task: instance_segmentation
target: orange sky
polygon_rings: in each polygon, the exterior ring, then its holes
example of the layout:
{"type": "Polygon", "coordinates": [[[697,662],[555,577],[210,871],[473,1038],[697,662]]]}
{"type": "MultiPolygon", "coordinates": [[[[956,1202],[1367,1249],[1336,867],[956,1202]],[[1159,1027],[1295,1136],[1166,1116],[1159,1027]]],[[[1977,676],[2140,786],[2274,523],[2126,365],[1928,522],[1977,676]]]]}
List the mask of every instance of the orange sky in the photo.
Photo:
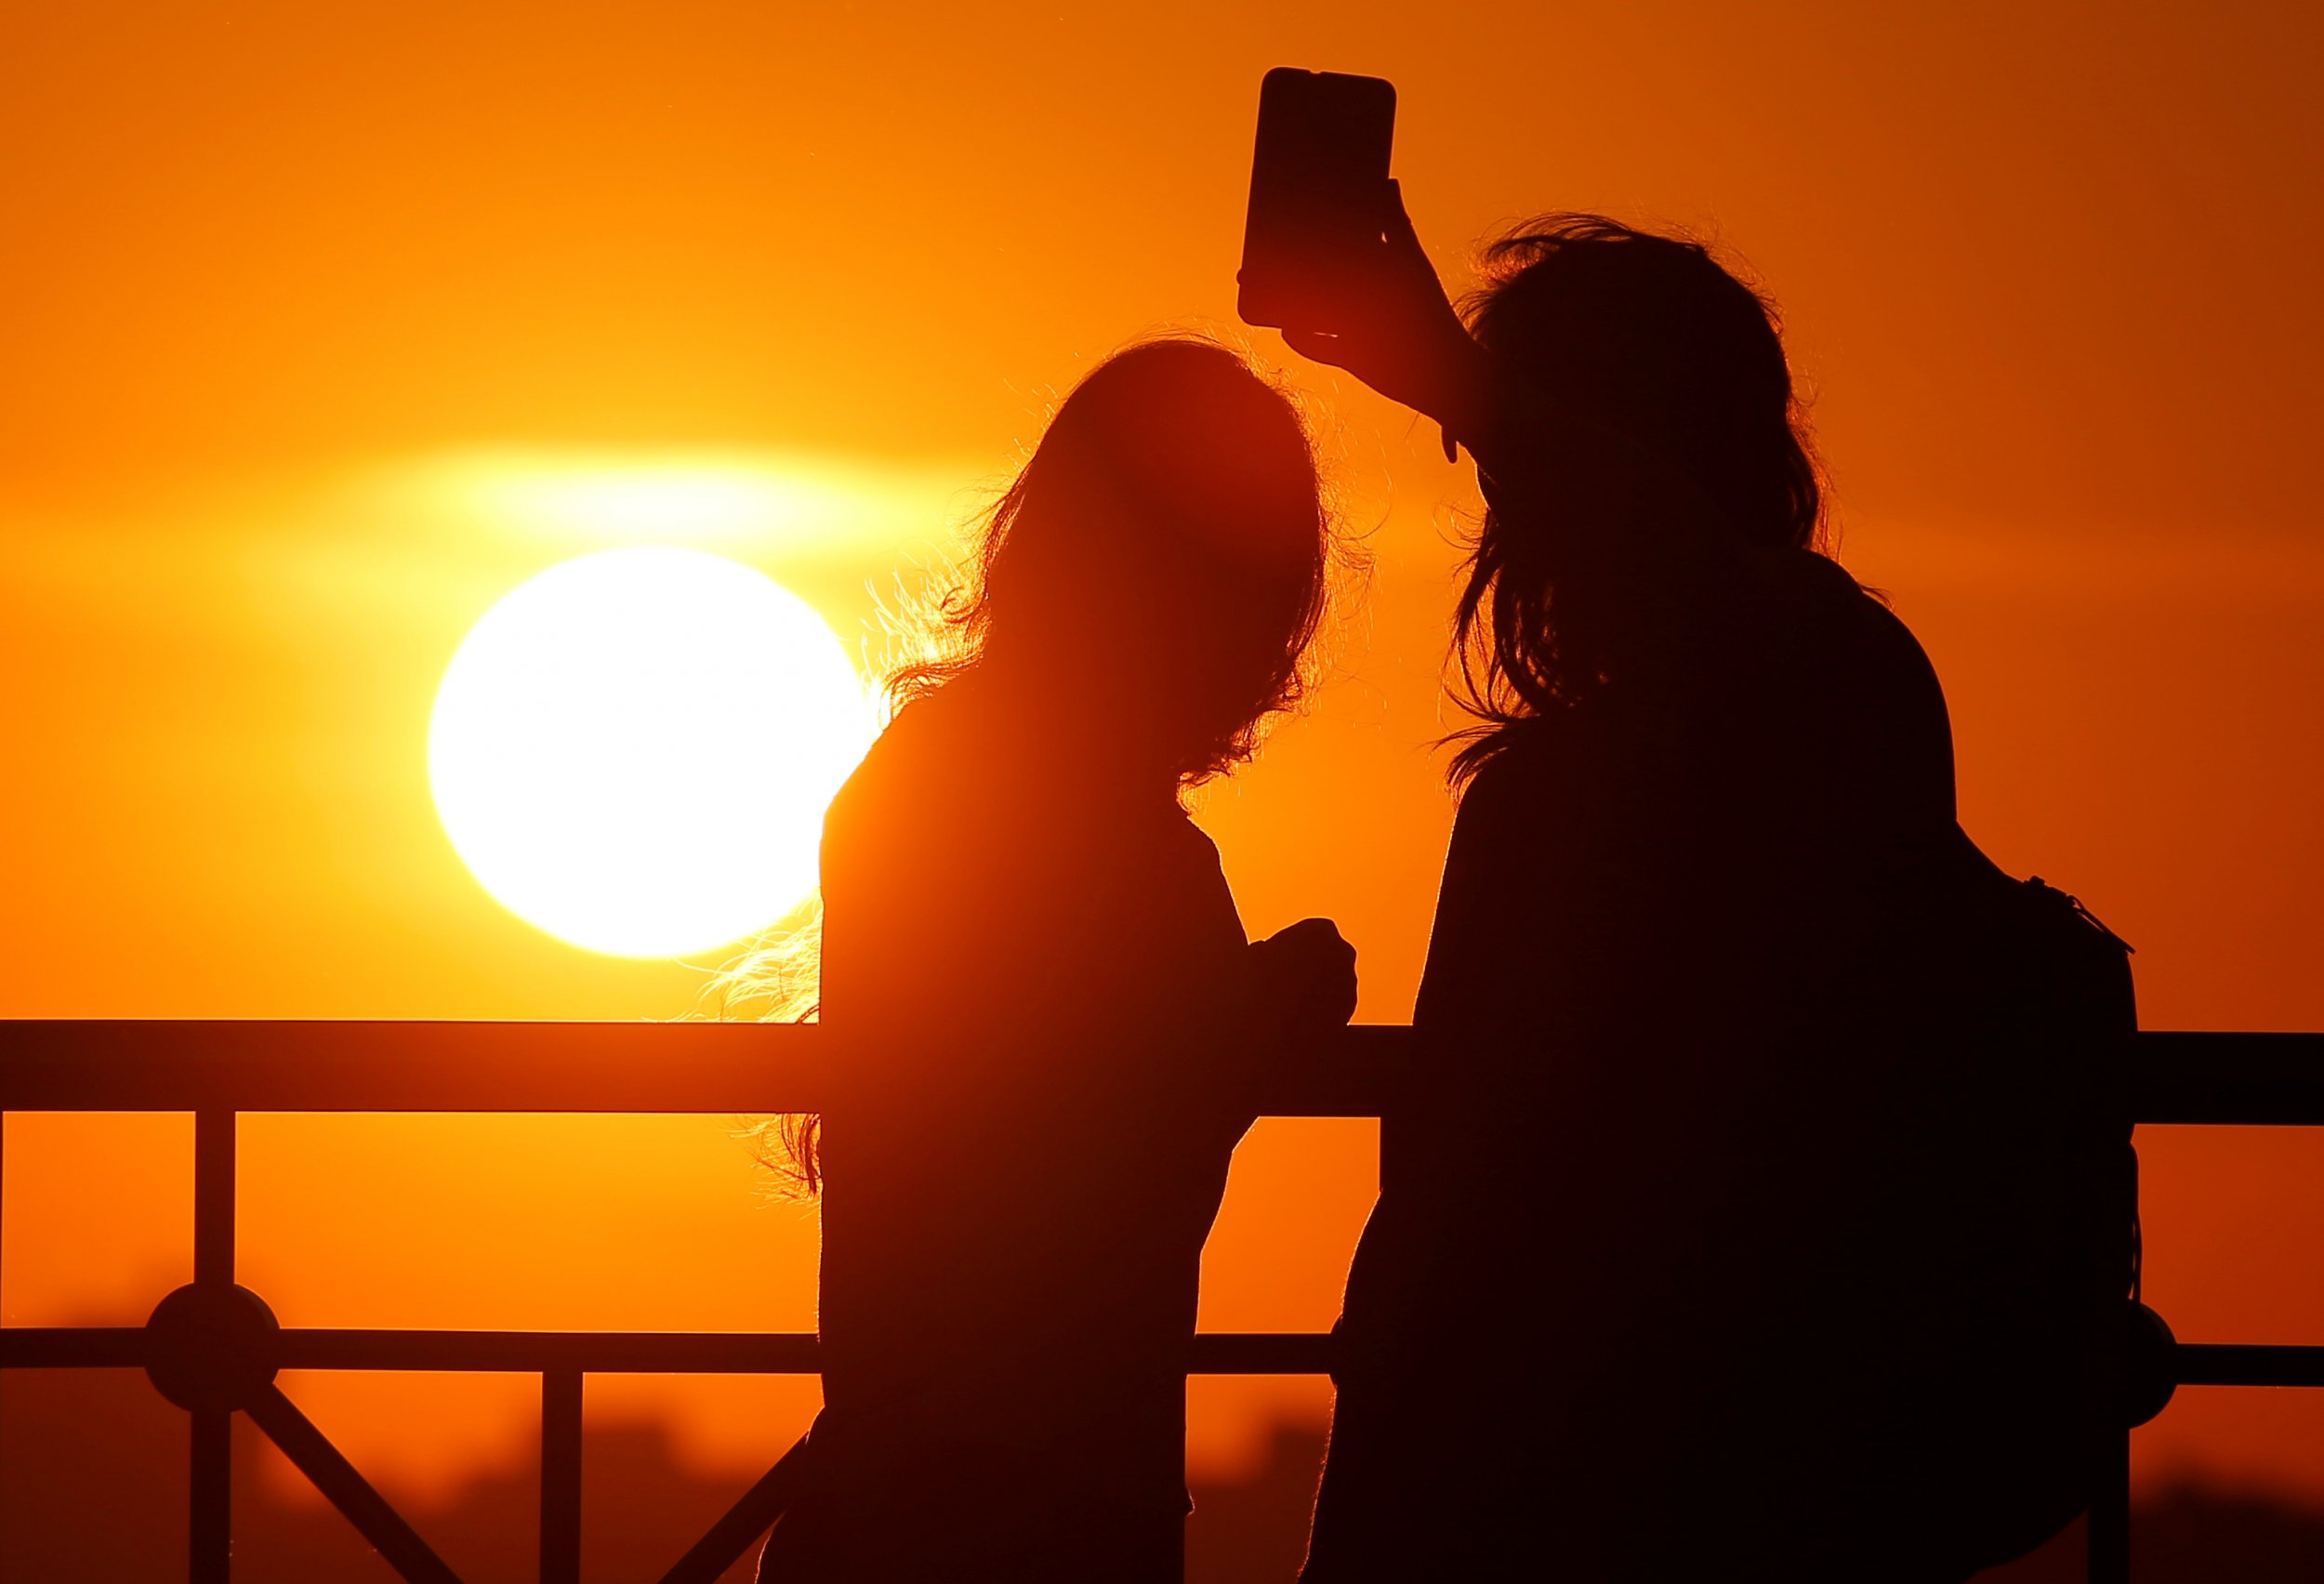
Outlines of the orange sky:
{"type": "MultiPolygon", "coordinates": [[[[10,378],[0,384],[0,691],[3,1015],[662,1017],[686,1010],[698,973],[585,955],[511,918],[469,881],[433,821],[423,759],[429,702],[459,636],[499,594],[552,561],[613,543],[690,542],[763,566],[854,637],[878,583],[972,507],[1088,360],[1158,323],[1227,325],[1257,77],[1282,60],[1392,75],[1402,94],[1396,169],[1440,259],[1505,218],[1563,205],[1702,226],[1745,257],[1780,298],[1838,486],[1849,566],[1889,591],[1937,661],[1954,708],[1965,818],[2000,860],[2076,890],[2133,943],[2149,1026],[2324,1029],[2324,546],[2309,459],[2320,410],[2318,13],[2291,6],[1223,6],[1042,8],[139,4],[27,11],[0,59],[0,315],[10,378]],[[723,467],[799,491],[807,522],[579,521],[470,486],[476,478],[723,467]]],[[[751,1164],[717,1118],[646,1122],[259,1121],[246,1158],[245,1271],[291,1322],[793,1327],[809,1315],[810,1231],[753,1200],[751,1164]]],[[[1330,458],[1380,558],[1370,614],[1340,639],[1339,680],[1255,771],[1204,803],[1253,930],[1329,912],[1362,949],[1367,1019],[1407,1015],[1446,828],[1434,688],[1462,481],[1401,414],[1302,368],[1333,416],[1330,458]]],[[[2152,1294],[2185,1338],[2324,1340],[2324,1143],[2158,1132],[2146,1142],[2152,1294]]],[[[135,1314],[178,1276],[185,1129],[178,1120],[9,1121],[7,1320],[135,1314]]],[[[1321,1325],[1369,1188],[1361,1127],[1275,1124],[1249,1147],[1211,1261],[1208,1325],[1321,1325]]],[[[2142,1440],[2147,1468],[2204,1466],[2324,1495],[2324,1405],[2289,1395],[2191,1393],[2142,1440]]],[[[427,1442],[378,1423],[379,1385],[310,1382],[317,1416],[416,1479],[531,1412],[522,1382],[445,1389],[449,1430],[427,1442]]],[[[759,1456],[773,1400],[705,1387],[682,1412],[719,1457],[759,1456]]]]}

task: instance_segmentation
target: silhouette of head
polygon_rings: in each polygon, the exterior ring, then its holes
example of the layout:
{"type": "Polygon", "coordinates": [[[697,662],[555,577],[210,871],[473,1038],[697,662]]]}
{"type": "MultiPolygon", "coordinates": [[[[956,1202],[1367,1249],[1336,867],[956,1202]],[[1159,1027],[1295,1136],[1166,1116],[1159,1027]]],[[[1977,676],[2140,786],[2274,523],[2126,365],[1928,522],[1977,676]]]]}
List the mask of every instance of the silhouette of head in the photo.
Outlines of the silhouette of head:
{"type": "MultiPolygon", "coordinates": [[[[1481,287],[1463,307],[1473,337],[1567,406],[1643,448],[1711,508],[1707,515],[1750,544],[1769,548],[1821,548],[1824,519],[1821,488],[1771,304],[1722,266],[1702,244],[1584,214],[1559,214],[1524,224],[1485,248],[1481,287]]],[[[1554,515],[1509,509],[1486,478],[1487,512],[1478,534],[1456,621],[1468,708],[1486,724],[1455,761],[1456,779],[1471,773],[1499,746],[1499,729],[1573,703],[1652,652],[1652,638],[1625,628],[1622,594],[1599,574],[1619,528],[1590,521],[1583,500],[1554,515]]]]}
{"type": "Polygon", "coordinates": [[[1720,264],[1700,243],[1647,232],[1596,215],[1553,215],[1520,227],[1486,246],[1481,262],[1484,284],[1466,307],[1475,338],[1604,425],[1631,437],[1685,472],[1735,532],[1756,545],[1799,548],[1816,544],[1822,521],[1821,494],[1773,306],[1720,264]]]}
{"type": "Polygon", "coordinates": [[[1186,784],[1223,771],[1253,752],[1261,722],[1301,696],[1305,658],[1324,614],[1334,541],[1310,442],[1297,407],[1235,352],[1204,339],[1178,336],[1133,345],[1091,370],[1058,409],[1029,462],[987,515],[972,578],[944,607],[955,655],[899,678],[905,697],[972,667],[1045,708],[1066,711],[1087,752],[1186,784]]]}

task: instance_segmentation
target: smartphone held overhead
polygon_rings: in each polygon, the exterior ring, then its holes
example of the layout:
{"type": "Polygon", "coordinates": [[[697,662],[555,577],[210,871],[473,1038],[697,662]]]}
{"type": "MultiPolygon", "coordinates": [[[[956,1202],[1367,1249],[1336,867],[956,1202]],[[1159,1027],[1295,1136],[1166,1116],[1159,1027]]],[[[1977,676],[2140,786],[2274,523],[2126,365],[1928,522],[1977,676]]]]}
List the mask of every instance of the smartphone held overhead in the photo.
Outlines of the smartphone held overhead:
{"type": "Polygon", "coordinates": [[[1262,79],[1238,297],[1238,313],[1253,325],[1330,331],[1348,322],[1356,269],[1380,238],[1386,212],[1396,90],[1381,78],[1278,67],[1262,79]]]}

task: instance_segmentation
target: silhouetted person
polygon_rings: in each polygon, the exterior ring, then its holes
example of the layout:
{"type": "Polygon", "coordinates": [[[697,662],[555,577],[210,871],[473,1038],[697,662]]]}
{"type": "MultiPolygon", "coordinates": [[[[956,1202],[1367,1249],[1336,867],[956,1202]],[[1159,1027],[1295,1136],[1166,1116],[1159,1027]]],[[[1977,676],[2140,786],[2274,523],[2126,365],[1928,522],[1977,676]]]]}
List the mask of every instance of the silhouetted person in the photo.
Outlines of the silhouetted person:
{"type": "Polygon", "coordinates": [[[1252,1118],[1256,1065],[1353,1010],[1353,953],[1322,919],[1248,945],[1213,845],[1186,817],[1181,795],[1249,756],[1264,719],[1295,700],[1324,608],[1334,544],[1307,436],[1294,406],[1230,351],[1204,341],[1168,338],[1123,351],[1091,372],[1064,403],[1021,475],[991,511],[972,576],[944,608],[947,653],[892,680],[902,710],[829,809],[823,845],[822,1022],[845,1051],[826,1124],[799,1142],[822,1195],[821,1331],[825,1406],[809,1442],[809,1489],[779,1522],[760,1561],[769,1584],[905,1584],[972,1579],[1177,1584],[1182,1561],[1184,1371],[1195,1318],[1198,1263],[1237,1141],[1252,1118]]]}
{"type": "Polygon", "coordinates": [[[1951,1580],[2038,1540],[2072,1512],[2087,1459],[2072,1389],[2011,1378],[2021,1331],[1987,1172],[1991,1091],[1944,1024],[1948,889],[1963,871],[1948,715],[1936,678],[1908,628],[1829,558],[1819,487],[1772,310],[1698,246],[1587,216],[1550,216],[1492,245],[1464,328],[1396,207],[1367,318],[1335,337],[1293,332],[1293,344],[1438,418],[1474,455],[1486,505],[1458,608],[1458,652],[1475,727],[1455,760],[1462,794],[1416,1013],[1429,1062],[1355,1260],[1344,1302],[1337,1415],[1305,1580],[1951,1580]]]}

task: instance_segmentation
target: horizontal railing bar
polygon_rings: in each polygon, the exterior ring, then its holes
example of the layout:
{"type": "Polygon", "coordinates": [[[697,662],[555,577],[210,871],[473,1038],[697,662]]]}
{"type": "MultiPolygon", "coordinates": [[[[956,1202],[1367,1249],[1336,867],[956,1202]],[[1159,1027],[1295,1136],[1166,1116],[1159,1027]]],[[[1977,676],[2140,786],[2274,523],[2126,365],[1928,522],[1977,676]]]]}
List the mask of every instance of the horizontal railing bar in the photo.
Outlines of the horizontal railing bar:
{"type": "Polygon", "coordinates": [[[0,1109],[297,1112],[626,1111],[727,1113],[812,1108],[812,1052],[821,1031],[810,1027],[740,1023],[212,1021],[55,1021],[0,1023],[0,1109]]]}
{"type": "Polygon", "coordinates": [[[1327,1374],[1333,1366],[1333,1339],[1328,1333],[1199,1332],[1194,1340],[1188,1373],[1210,1375],[1327,1374]]]}
{"type": "MultiPolygon", "coordinates": [[[[0,1111],[386,1113],[551,1113],[770,1115],[821,1110],[830,1087],[819,1075],[844,1061],[838,1036],[813,1025],[700,1022],[618,1023],[0,1020],[0,1111]]],[[[1357,1025],[1287,1067],[1281,1091],[1255,1097],[1266,1115],[1375,1117],[1392,1097],[1412,1035],[1402,1025],[1357,1025]]]]}
{"type": "Polygon", "coordinates": [[[812,1374],[819,1369],[817,1342],[813,1332],[713,1333],[676,1332],[599,1332],[285,1328],[275,1341],[275,1357],[284,1368],[529,1373],[555,1370],[604,1373],[812,1374]]]}
{"type": "MultiPolygon", "coordinates": [[[[299,1113],[692,1113],[761,1115],[816,1109],[825,1097],[821,1073],[840,1052],[830,1031],[807,1024],[750,1024],[746,1022],[170,1022],[142,1020],[13,1020],[0,1023],[0,1110],[278,1110],[299,1113]]],[[[2324,1128],[2324,1034],[2152,1034],[2140,1035],[2132,1074],[2132,1115],[2140,1122],[2324,1128]]],[[[1356,1024],[1281,1080],[1281,1092],[1260,1096],[1260,1110],[1276,1117],[1377,1117],[1413,1063],[1413,1030],[1395,1024],[1356,1024]]]]}
{"type": "Polygon", "coordinates": [[[2324,1034],[2156,1032],[2143,1032],[2138,1037],[2133,1101],[2134,1119],[2142,1123],[2245,1126],[2324,1126],[2324,1034]]]}
{"type": "Polygon", "coordinates": [[[142,1367],[147,1360],[146,1333],[143,1327],[0,1327],[0,1368],[142,1367]]]}
{"type": "Polygon", "coordinates": [[[2182,1386],[2324,1387],[2324,1345],[2180,1343],[2173,1352],[2173,1372],[2182,1386]]]}
{"type": "MultiPolygon", "coordinates": [[[[274,1334],[271,1359],[281,1368],[306,1369],[522,1373],[565,1370],[592,1374],[813,1374],[821,1367],[814,1333],[496,1331],[293,1327],[274,1334]]],[[[145,1330],[140,1327],[0,1327],[0,1367],[139,1367],[146,1363],[145,1330]]],[[[1188,1372],[1213,1375],[1327,1373],[1330,1366],[1328,1333],[1208,1332],[1195,1337],[1188,1372]]]]}
{"type": "MultiPolygon", "coordinates": [[[[816,1338],[810,1332],[603,1332],[286,1328],[277,1335],[272,1356],[281,1368],[514,1373],[570,1370],[587,1373],[686,1374],[813,1374],[820,1368],[816,1338]]],[[[2324,1387],[2324,1345],[2182,1343],[2174,1350],[2172,1372],[2183,1386],[2324,1387]]],[[[0,1327],[0,1368],[140,1367],[147,1359],[142,1327],[0,1327]]],[[[1330,1370],[1330,1336],[1314,1332],[1207,1332],[1195,1337],[1188,1373],[1208,1375],[1318,1374],[1330,1370]]]]}
{"type": "MultiPolygon", "coordinates": [[[[0,1111],[495,1112],[771,1114],[818,1109],[827,1087],[817,1075],[839,1055],[832,1033],[811,1025],[747,1023],[18,1020],[0,1023],[0,1111]]],[[[2143,1123],[2324,1126],[2324,1035],[2152,1032],[2140,1035],[2132,1076],[2133,1116],[2143,1123]]],[[[1283,1092],[1260,1096],[1260,1110],[1280,1115],[1377,1115],[1394,1095],[1399,1074],[1414,1064],[1414,1034],[1402,1025],[1355,1025],[1282,1079],[1283,1092]]]]}

